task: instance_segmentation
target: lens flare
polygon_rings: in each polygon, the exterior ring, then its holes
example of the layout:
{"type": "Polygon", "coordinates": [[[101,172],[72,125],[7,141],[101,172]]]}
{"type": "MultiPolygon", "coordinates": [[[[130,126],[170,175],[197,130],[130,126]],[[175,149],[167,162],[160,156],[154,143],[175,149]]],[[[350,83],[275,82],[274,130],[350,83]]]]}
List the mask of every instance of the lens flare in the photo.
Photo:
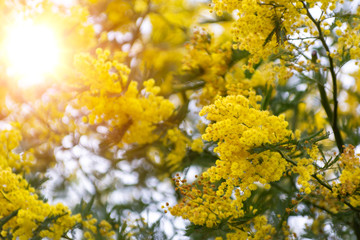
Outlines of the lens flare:
{"type": "Polygon", "coordinates": [[[59,62],[60,55],[59,50],[59,44],[58,44],[55,32],[49,27],[45,25],[35,25],[29,22],[23,22],[25,23],[18,24],[9,28],[5,42],[5,48],[8,64],[7,74],[11,77],[19,78],[19,85],[32,85],[43,81],[48,74],[54,73],[55,69],[59,62]]]}

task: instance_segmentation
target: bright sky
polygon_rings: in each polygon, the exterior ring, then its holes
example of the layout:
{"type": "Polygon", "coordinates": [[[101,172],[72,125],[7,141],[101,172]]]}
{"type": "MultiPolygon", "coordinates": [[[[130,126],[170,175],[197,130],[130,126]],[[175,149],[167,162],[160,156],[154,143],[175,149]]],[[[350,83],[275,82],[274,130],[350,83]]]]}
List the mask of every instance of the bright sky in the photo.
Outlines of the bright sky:
{"type": "Polygon", "coordinates": [[[42,82],[48,74],[53,74],[60,60],[59,43],[55,33],[53,29],[46,25],[35,25],[30,21],[23,21],[13,25],[8,28],[3,47],[5,51],[8,65],[7,74],[11,77],[18,79],[18,84],[21,86],[27,86],[36,84],[42,82]]]}

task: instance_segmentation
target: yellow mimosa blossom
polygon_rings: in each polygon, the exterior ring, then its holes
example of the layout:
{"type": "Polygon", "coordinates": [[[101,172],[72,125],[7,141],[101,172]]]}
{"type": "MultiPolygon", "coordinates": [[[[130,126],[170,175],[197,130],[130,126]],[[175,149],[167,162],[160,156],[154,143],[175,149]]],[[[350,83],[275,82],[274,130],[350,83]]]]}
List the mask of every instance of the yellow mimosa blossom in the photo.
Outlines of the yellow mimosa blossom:
{"type": "Polygon", "coordinates": [[[79,78],[70,84],[86,90],[80,91],[76,102],[76,106],[86,106],[90,112],[87,116],[90,124],[108,122],[113,130],[118,132],[118,138],[115,143],[121,145],[124,143],[130,144],[135,143],[140,144],[149,143],[156,140],[159,136],[152,133],[156,129],[156,125],[164,121],[172,115],[174,110],[174,105],[168,100],[163,97],[158,95],[160,88],[154,85],[155,81],[151,79],[143,83],[144,88],[139,90],[137,82],[129,79],[130,69],[115,59],[111,59],[110,52],[97,49],[97,59],[85,54],[76,56],[75,63],[79,78]],[[112,100],[114,104],[107,104],[112,100]]]}

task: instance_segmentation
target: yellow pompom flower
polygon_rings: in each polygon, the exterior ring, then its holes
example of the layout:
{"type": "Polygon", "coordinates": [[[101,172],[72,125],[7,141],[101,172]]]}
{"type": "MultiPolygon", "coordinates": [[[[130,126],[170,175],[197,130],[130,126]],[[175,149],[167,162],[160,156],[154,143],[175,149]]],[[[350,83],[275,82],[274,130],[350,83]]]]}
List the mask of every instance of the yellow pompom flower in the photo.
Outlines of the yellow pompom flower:
{"type": "Polygon", "coordinates": [[[68,84],[80,89],[87,89],[84,91],[80,91],[73,104],[77,108],[86,107],[90,112],[87,117],[90,124],[107,122],[116,133],[118,137],[114,143],[121,145],[125,143],[130,144],[134,143],[141,144],[149,143],[158,139],[157,135],[153,133],[157,124],[166,120],[173,114],[174,106],[170,101],[159,95],[160,89],[155,83],[153,79],[143,82],[144,87],[139,89],[137,82],[129,79],[130,69],[125,65],[112,58],[110,52],[100,49],[96,49],[97,58],[84,54],[77,55],[75,58],[76,73],[77,79],[73,79],[68,84]],[[114,104],[108,104],[110,100],[114,104]]]}

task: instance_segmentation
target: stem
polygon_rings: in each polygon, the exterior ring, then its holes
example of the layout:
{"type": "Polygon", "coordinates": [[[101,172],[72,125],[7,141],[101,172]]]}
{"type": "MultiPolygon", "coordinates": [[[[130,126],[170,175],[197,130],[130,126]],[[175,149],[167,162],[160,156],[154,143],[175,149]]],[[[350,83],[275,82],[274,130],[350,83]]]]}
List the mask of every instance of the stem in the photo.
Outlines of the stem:
{"type": "Polygon", "coordinates": [[[303,198],[303,202],[304,202],[313,206],[314,207],[326,212],[327,213],[332,216],[336,216],[336,213],[333,212],[327,209],[326,208],[319,205],[308,200],[304,199],[303,198]]]}
{"type": "Polygon", "coordinates": [[[323,84],[322,84],[318,81],[317,80],[317,84],[321,99],[321,103],[327,115],[329,122],[332,123],[333,121],[333,113],[331,109],[331,107],[328,100],[325,89],[323,84]]]}
{"type": "Polygon", "coordinates": [[[343,152],[344,143],[342,138],[340,132],[338,125],[338,106],[337,91],[338,93],[334,61],[330,54],[330,50],[327,44],[325,39],[320,25],[320,21],[315,20],[313,16],[311,15],[307,6],[305,2],[302,2],[304,7],[307,11],[307,15],[309,18],[315,25],[319,33],[318,37],[326,51],[329,61],[330,66],[329,69],[331,75],[333,88],[333,98],[334,104],[332,114],[331,111],[324,87],[324,86],[318,83],[318,87],[320,92],[321,100],[323,106],[325,110],[334,133],[337,146],[340,152],[343,152]]]}
{"type": "MultiPolygon", "coordinates": [[[[333,192],[332,187],[325,182],[320,179],[316,176],[316,173],[312,174],[311,177],[315,179],[318,183],[326,188],[330,191],[333,192]]],[[[360,209],[353,206],[347,201],[339,196],[337,198],[355,212],[360,213],[360,209]]],[[[297,163],[295,162],[286,155],[280,150],[277,150],[278,153],[288,162],[295,166],[297,166],[297,163]]]]}

